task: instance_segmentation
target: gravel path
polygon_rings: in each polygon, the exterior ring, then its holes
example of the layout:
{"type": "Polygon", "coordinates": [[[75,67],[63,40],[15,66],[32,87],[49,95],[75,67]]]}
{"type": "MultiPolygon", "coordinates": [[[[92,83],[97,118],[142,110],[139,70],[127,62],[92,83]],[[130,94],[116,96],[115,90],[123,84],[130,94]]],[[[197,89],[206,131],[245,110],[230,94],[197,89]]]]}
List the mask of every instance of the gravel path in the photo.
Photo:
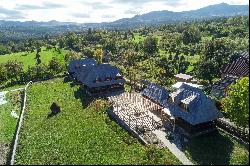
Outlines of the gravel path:
{"type": "Polygon", "coordinates": [[[183,152],[177,148],[175,144],[171,143],[166,137],[167,134],[163,131],[159,130],[156,130],[152,132],[155,133],[162,143],[163,142],[166,147],[183,163],[181,164],[188,165],[195,165],[185,156],[184,152],[183,152]]]}

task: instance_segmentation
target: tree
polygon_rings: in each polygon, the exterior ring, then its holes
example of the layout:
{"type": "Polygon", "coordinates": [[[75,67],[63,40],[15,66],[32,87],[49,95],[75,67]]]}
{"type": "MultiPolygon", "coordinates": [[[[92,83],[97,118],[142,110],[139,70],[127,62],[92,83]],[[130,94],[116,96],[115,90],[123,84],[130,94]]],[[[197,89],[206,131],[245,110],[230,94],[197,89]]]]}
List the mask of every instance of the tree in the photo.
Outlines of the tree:
{"type": "Polygon", "coordinates": [[[63,71],[63,67],[60,61],[55,57],[54,57],[50,60],[49,65],[49,69],[55,74],[57,74],[63,71]]]}
{"type": "Polygon", "coordinates": [[[19,62],[15,60],[13,61],[14,60],[10,60],[5,64],[6,72],[7,70],[7,75],[9,79],[14,79],[18,82],[20,78],[20,77],[23,73],[23,63],[21,62],[19,62]]]}
{"type": "Polygon", "coordinates": [[[37,65],[41,63],[41,58],[40,60],[41,55],[40,57],[41,48],[39,47],[35,50],[37,50],[36,53],[36,58],[35,58],[37,61],[37,65]]]}
{"type": "Polygon", "coordinates": [[[209,81],[211,85],[213,79],[220,76],[221,71],[224,66],[224,65],[228,63],[230,59],[231,52],[230,48],[226,47],[223,40],[219,39],[217,40],[213,40],[206,43],[203,50],[203,54],[200,59],[195,66],[195,71],[198,78],[205,79],[209,81]]]}
{"type": "Polygon", "coordinates": [[[0,82],[1,84],[5,82],[7,79],[7,71],[4,65],[2,64],[0,64],[0,82]]]}
{"type": "Polygon", "coordinates": [[[227,95],[226,97],[222,99],[222,106],[223,110],[227,113],[231,121],[235,122],[236,125],[239,126],[246,128],[248,126],[249,118],[249,77],[244,77],[236,82],[236,84],[230,86],[228,90],[227,95]]]}
{"type": "Polygon", "coordinates": [[[148,37],[144,40],[143,44],[143,48],[144,52],[145,53],[149,55],[150,54],[154,54],[158,52],[159,51],[158,48],[158,41],[156,37],[150,37],[152,36],[148,37]]]}
{"type": "Polygon", "coordinates": [[[102,62],[103,52],[101,48],[99,48],[95,50],[94,55],[95,60],[96,58],[97,63],[101,64],[102,62]]]}
{"type": "Polygon", "coordinates": [[[33,80],[33,81],[46,78],[48,75],[49,77],[48,66],[44,64],[38,64],[40,65],[33,66],[29,66],[27,71],[26,74],[27,80],[33,80]]]}
{"type": "Polygon", "coordinates": [[[81,55],[74,51],[70,51],[65,55],[64,59],[66,63],[67,63],[73,60],[81,59],[81,55]]]}

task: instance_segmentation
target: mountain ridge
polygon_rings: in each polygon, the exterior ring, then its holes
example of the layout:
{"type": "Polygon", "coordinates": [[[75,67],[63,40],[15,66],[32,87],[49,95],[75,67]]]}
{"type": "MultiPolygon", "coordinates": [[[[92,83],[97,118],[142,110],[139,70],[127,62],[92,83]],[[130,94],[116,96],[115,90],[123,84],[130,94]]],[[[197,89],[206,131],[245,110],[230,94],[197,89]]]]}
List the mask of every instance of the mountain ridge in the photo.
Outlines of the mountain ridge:
{"type": "Polygon", "coordinates": [[[10,21],[0,20],[0,27],[3,26],[74,26],[99,27],[131,27],[143,25],[159,25],[163,24],[180,22],[187,21],[195,21],[204,19],[208,19],[216,17],[227,17],[241,15],[249,15],[249,5],[230,5],[226,3],[219,3],[221,4],[210,5],[199,9],[186,11],[177,12],[165,10],[159,11],[154,11],[140,15],[136,15],[131,18],[122,18],[112,22],[92,23],[87,23],[65,22],[61,22],[53,20],[47,22],[41,21],[42,22],[34,21],[27,21],[23,22],[19,21],[10,21]]]}

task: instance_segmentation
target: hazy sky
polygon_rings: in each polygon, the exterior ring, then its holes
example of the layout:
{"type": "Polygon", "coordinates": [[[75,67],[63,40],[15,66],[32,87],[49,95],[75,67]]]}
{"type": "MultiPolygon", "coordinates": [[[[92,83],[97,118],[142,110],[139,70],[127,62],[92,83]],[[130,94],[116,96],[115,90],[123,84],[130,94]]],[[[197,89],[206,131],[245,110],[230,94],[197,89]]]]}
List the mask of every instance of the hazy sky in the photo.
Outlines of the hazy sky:
{"type": "Polygon", "coordinates": [[[121,18],[125,18],[131,17],[137,14],[141,14],[146,13],[152,11],[167,10],[174,11],[184,11],[196,9],[209,5],[216,4],[224,2],[230,4],[249,4],[248,0],[181,0],[0,0],[0,19],[9,20],[14,20],[25,21],[29,20],[44,21],[56,20],[59,21],[67,21],[83,23],[86,22],[100,22],[113,21],[121,18]]]}

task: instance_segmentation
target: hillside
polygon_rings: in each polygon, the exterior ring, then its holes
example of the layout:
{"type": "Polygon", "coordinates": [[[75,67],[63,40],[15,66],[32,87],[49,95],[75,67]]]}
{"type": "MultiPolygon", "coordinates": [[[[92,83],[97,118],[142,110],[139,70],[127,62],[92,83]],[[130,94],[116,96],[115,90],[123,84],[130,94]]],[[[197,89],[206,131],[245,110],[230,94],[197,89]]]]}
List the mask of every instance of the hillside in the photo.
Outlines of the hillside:
{"type": "Polygon", "coordinates": [[[248,15],[249,11],[249,6],[247,5],[230,5],[226,3],[220,3],[222,4],[211,5],[200,9],[188,11],[178,12],[174,12],[165,10],[163,11],[155,11],[148,13],[140,15],[137,15],[131,18],[124,18],[113,22],[109,24],[106,25],[108,26],[128,26],[151,25],[158,25],[163,24],[180,22],[187,21],[194,21],[206,19],[210,19],[216,17],[225,17],[241,15],[248,15]]]}

